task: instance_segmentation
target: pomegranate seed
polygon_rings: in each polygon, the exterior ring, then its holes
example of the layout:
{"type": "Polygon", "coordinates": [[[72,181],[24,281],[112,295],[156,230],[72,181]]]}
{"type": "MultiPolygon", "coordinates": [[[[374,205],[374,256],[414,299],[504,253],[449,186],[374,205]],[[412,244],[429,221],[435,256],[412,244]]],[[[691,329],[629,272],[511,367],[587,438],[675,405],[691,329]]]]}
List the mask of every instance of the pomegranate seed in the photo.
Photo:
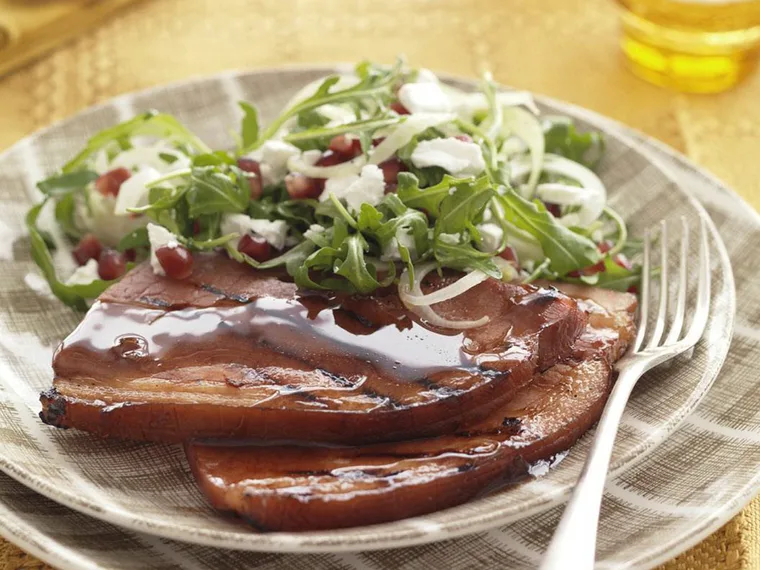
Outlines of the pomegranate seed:
{"type": "Polygon", "coordinates": [[[411,113],[400,103],[401,102],[396,101],[392,103],[391,102],[390,108],[394,111],[400,115],[407,115],[411,113]]]}
{"type": "Polygon", "coordinates": [[[326,166],[331,166],[343,163],[347,161],[351,158],[337,153],[330,150],[328,150],[316,161],[315,166],[325,167],[326,166]]]}
{"type": "Polygon", "coordinates": [[[349,159],[357,156],[362,153],[361,144],[360,140],[356,138],[351,138],[346,135],[340,135],[333,137],[329,144],[329,150],[333,152],[349,159]]]}
{"type": "Polygon", "coordinates": [[[614,262],[622,268],[630,271],[633,267],[632,263],[626,256],[622,254],[617,254],[613,259],[614,262]]]}
{"type": "Polygon", "coordinates": [[[462,135],[456,135],[454,138],[461,141],[466,142],[473,142],[473,140],[471,136],[464,134],[460,134],[462,135]]]}
{"type": "Polygon", "coordinates": [[[405,165],[397,158],[391,158],[379,164],[378,167],[382,170],[385,183],[388,184],[396,184],[398,180],[398,176],[399,172],[406,170],[405,165]]]}
{"type": "Polygon", "coordinates": [[[320,184],[314,179],[298,173],[291,173],[286,176],[285,181],[286,190],[291,199],[303,199],[316,198],[321,194],[324,181],[320,184]]]}
{"type": "Polygon", "coordinates": [[[201,226],[200,221],[196,219],[197,220],[193,220],[192,231],[193,235],[198,235],[201,231],[201,226]]]}
{"type": "Polygon", "coordinates": [[[271,245],[263,238],[256,235],[246,234],[241,239],[238,245],[238,251],[248,256],[257,261],[263,262],[273,258],[271,245]]]}
{"type": "Polygon", "coordinates": [[[102,246],[98,238],[93,234],[87,234],[79,240],[79,242],[72,252],[72,254],[76,262],[81,266],[85,265],[90,259],[99,259],[102,250],[102,246]]]}
{"type": "Polygon", "coordinates": [[[126,271],[126,256],[122,253],[112,249],[104,249],[101,253],[98,260],[98,274],[101,279],[106,280],[112,280],[117,279],[123,275],[126,271]]]}
{"type": "Polygon", "coordinates": [[[98,177],[95,182],[95,186],[98,192],[105,196],[117,196],[121,186],[131,175],[130,171],[122,167],[107,172],[98,177]]]}
{"type": "Polygon", "coordinates": [[[561,216],[561,212],[560,207],[558,204],[550,203],[546,202],[548,203],[545,203],[546,209],[555,217],[559,217],[561,216]]]}
{"type": "Polygon", "coordinates": [[[191,275],[193,270],[193,258],[189,249],[181,245],[174,247],[165,246],[159,248],[154,252],[167,277],[179,280],[185,279],[191,275]]]}
{"type": "Polygon", "coordinates": [[[639,290],[637,286],[635,285],[631,285],[627,290],[628,293],[637,294],[639,293],[639,290]]]}
{"type": "Polygon", "coordinates": [[[377,146],[382,143],[385,139],[385,137],[380,137],[373,139],[372,144],[373,146],[377,146]]]}
{"type": "Polygon", "coordinates": [[[591,276],[597,273],[604,272],[605,270],[605,265],[603,260],[591,266],[584,268],[580,270],[575,270],[568,273],[568,276],[576,278],[583,276],[591,276]]]}
{"type": "Polygon", "coordinates": [[[135,248],[131,248],[129,249],[128,249],[123,252],[126,260],[129,262],[135,262],[137,257],[137,253],[135,248]]]}
{"type": "Polygon", "coordinates": [[[507,246],[498,256],[506,260],[515,264],[518,262],[516,251],[511,246],[507,246]]]}
{"type": "Polygon", "coordinates": [[[389,194],[396,193],[398,185],[396,183],[392,183],[390,184],[386,184],[385,187],[384,194],[389,194]]]}
{"type": "Polygon", "coordinates": [[[610,241],[606,240],[598,244],[598,251],[602,253],[606,253],[611,250],[614,244],[610,241]]]}
{"type": "Polygon", "coordinates": [[[248,158],[239,158],[237,161],[237,165],[243,172],[252,173],[256,176],[249,178],[250,192],[251,199],[256,200],[260,198],[263,193],[263,185],[259,162],[248,158]]]}

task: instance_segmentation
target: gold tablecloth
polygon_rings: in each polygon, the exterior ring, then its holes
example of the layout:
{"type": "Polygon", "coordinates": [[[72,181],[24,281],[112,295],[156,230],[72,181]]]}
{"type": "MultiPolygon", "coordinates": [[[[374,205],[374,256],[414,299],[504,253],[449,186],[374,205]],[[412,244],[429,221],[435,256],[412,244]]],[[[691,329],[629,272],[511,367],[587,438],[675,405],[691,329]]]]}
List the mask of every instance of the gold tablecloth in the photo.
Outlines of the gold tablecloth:
{"type": "MultiPolygon", "coordinates": [[[[365,58],[389,62],[400,52],[411,62],[440,71],[471,76],[489,68],[498,81],[588,107],[643,131],[680,150],[736,188],[756,209],[760,205],[760,73],[756,73],[734,90],[718,96],[692,96],[673,93],[645,84],[627,72],[617,46],[618,31],[615,7],[611,0],[366,0],[228,0],[222,3],[199,0],[150,0],[136,4],[36,62],[0,80],[0,149],[6,148],[26,134],[112,96],[158,84],[232,68],[253,68],[303,63],[349,61],[365,58]]],[[[760,568],[760,498],[756,500],[730,523],[693,549],[662,567],[668,570],[747,570],[760,568]]],[[[0,539],[0,570],[44,567],[40,562],[0,539]]]]}

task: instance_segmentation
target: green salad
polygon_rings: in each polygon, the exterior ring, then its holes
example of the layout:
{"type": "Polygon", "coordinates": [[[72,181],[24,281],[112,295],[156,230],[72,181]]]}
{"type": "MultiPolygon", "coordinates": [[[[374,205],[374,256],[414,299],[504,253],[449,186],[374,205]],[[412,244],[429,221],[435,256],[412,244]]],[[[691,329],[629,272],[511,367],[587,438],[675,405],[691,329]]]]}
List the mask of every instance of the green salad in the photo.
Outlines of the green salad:
{"type": "MultiPolygon", "coordinates": [[[[148,259],[156,273],[179,279],[192,275],[192,252],[215,250],[257,269],[283,268],[302,288],[364,294],[395,284],[404,303],[433,324],[458,328],[477,326],[477,322],[445,321],[430,306],[453,297],[489,278],[527,282],[537,279],[576,282],[622,290],[636,290],[641,268],[628,259],[635,244],[629,243],[624,220],[608,205],[606,188],[594,171],[603,158],[604,144],[600,133],[578,131],[568,118],[541,115],[529,93],[499,90],[489,76],[483,78],[478,92],[464,92],[446,85],[427,69],[410,69],[401,61],[390,67],[364,62],[351,74],[330,76],[304,87],[274,120],[262,125],[255,105],[241,101],[242,121],[234,151],[211,148],[170,115],[150,111],[99,133],[58,172],[37,184],[45,198],[26,215],[34,258],[54,294],[65,303],[81,309],[135,264],[148,259]],[[426,274],[446,269],[462,272],[462,278],[432,294],[424,294],[420,285],[426,274]],[[73,248],[75,267],[68,276],[53,259],[55,235],[63,235],[73,248]]],[[[58,240],[58,252],[68,248],[58,240]]]]}

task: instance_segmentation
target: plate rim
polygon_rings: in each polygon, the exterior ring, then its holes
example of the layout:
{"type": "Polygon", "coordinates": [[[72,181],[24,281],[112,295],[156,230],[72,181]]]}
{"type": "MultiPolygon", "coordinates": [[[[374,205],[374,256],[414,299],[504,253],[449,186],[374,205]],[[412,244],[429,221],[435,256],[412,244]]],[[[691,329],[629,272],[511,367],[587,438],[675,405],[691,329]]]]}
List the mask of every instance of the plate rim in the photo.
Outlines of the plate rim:
{"type": "MultiPolygon", "coordinates": [[[[364,551],[391,548],[398,548],[458,537],[490,529],[546,511],[564,502],[570,493],[569,488],[556,493],[548,501],[514,514],[490,519],[465,527],[429,529],[405,538],[387,538],[400,531],[393,531],[367,544],[361,544],[355,539],[352,543],[332,544],[329,539],[336,531],[304,533],[286,533],[250,534],[260,539],[264,537],[270,540],[252,542],[244,539],[219,536],[219,531],[205,531],[193,528],[191,533],[185,528],[134,520],[127,515],[76,500],[74,493],[70,498],[38,476],[32,476],[10,464],[0,461],[0,469],[22,484],[56,502],[83,514],[103,520],[126,529],[178,541],[215,547],[262,552],[299,552],[303,553],[364,551]]],[[[736,294],[731,264],[725,246],[708,212],[690,191],[682,187],[665,166],[625,131],[637,134],[636,130],[588,109],[539,94],[534,94],[537,101],[568,110],[593,125],[606,130],[611,129],[623,143],[641,153],[672,183],[676,186],[700,215],[705,217],[730,287],[730,311],[727,328],[732,339],[736,302],[736,294]]],[[[67,123],[79,120],[82,116],[136,97],[190,85],[202,81],[212,81],[284,72],[323,71],[327,73],[344,69],[349,63],[304,65],[296,64],[251,69],[228,70],[217,73],[193,76],[185,79],[122,94],[57,121],[24,137],[0,154],[0,158],[17,151],[32,140],[67,123]]],[[[634,457],[608,474],[608,479],[613,478],[644,460],[659,445],[688,417],[715,381],[728,354],[730,339],[719,361],[720,365],[711,379],[698,391],[693,392],[679,417],[634,457]]],[[[704,176],[704,170],[676,152],[676,158],[704,176]]],[[[473,83],[473,79],[456,75],[441,73],[443,79],[473,83]]],[[[711,182],[730,192],[734,198],[744,201],[738,194],[713,176],[711,182]]],[[[668,147],[640,132],[644,141],[668,147]]],[[[363,528],[379,528],[386,525],[371,525],[363,528]]]]}

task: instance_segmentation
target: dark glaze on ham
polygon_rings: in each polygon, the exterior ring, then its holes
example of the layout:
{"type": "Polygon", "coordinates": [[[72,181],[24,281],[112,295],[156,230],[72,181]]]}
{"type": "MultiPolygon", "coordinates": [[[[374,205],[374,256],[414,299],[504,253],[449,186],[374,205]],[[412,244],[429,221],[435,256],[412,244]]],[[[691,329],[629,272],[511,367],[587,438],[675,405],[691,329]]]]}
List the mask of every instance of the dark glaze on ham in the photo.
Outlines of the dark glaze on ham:
{"type": "Polygon", "coordinates": [[[634,335],[633,318],[635,299],[632,295],[574,286],[563,286],[566,292],[578,298],[590,321],[566,363],[555,364],[491,413],[489,417],[455,433],[429,439],[355,447],[283,446],[193,443],[186,447],[188,459],[201,489],[215,508],[239,515],[260,531],[292,531],[328,529],[380,523],[420,515],[459,504],[524,476],[529,465],[569,448],[600,416],[611,387],[611,364],[621,356],[634,335]]]}
{"type": "MultiPolygon", "coordinates": [[[[483,418],[507,402],[538,373],[568,358],[586,325],[587,316],[573,299],[553,289],[487,280],[456,299],[436,305],[436,312],[452,320],[490,317],[488,324],[469,331],[435,330],[423,325],[403,307],[395,291],[380,292],[370,297],[339,297],[300,293],[294,284],[273,274],[261,273],[218,255],[206,254],[195,257],[193,276],[182,282],[154,275],[149,265],[140,266],[103,294],[78,327],[61,345],[54,359],[54,388],[43,394],[41,418],[50,425],[86,430],[102,436],[141,440],[177,442],[196,437],[310,441],[346,444],[404,439],[450,433],[483,418]]],[[[426,284],[430,290],[446,285],[446,277],[426,284]]]]}

